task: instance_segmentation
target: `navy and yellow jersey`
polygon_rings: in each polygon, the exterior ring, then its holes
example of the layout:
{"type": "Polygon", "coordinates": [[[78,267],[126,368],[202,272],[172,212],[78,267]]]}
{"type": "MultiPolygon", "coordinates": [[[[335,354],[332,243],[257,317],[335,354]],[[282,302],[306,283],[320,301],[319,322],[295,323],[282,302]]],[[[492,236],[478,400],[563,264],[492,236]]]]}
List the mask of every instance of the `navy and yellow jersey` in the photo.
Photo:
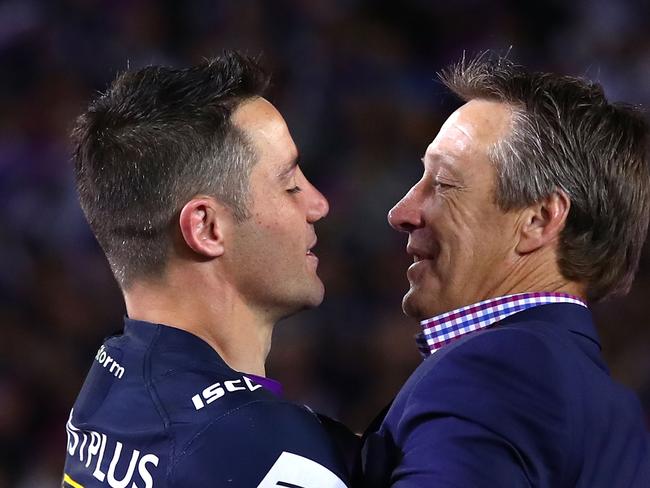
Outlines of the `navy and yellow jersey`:
{"type": "Polygon", "coordinates": [[[94,487],[128,488],[275,487],[334,488],[346,487],[347,471],[344,460],[324,426],[310,410],[283,400],[261,384],[264,380],[232,370],[208,344],[192,334],[172,327],[127,319],[124,334],[108,338],[99,350],[69,417],[66,427],[68,438],[63,487],[94,487]]]}

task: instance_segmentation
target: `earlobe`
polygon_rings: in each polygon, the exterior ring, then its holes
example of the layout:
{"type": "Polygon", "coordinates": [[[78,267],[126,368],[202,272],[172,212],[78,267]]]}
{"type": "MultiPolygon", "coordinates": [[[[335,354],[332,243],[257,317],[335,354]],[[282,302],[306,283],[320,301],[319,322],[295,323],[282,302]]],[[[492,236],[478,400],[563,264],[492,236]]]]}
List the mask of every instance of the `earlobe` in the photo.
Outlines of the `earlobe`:
{"type": "Polygon", "coordinates": [[[523,218],[520,230],[520,236],[516,251],[520,254],[527,254],[535,251],[555,241],[563,229],[570,209],[570,200],[567,194],[563,191],[557,190],[540,202],[525,209],[522,214],[523,218]]]}
{"type": "Polygon", "coordinates": [[[212,258],[221,256],[224,251],[223,223],[221,221],[219,209],[212,198],[200,198],[190,200],[182,209],[179,216],[179,224],[183,240],[190,249],[201,256],[212,258]]]}

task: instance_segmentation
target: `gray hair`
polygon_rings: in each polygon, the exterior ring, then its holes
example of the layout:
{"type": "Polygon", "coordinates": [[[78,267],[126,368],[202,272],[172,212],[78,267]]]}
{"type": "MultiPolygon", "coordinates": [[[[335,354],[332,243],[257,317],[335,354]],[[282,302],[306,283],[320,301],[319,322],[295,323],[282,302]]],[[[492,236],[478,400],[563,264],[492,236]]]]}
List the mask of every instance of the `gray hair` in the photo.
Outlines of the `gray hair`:
{"type": "Polygon", "coordinates": [[[547,73],[529,73],[505,58],[490,59],[484,54],[470,60],[463,59],[442,72],[440,76],[444,84],[463,100],[484,99],[506,103],[513,109],[511,133],[492,147],[489,155],[496,167],[496,202],[503,211],[523,208],[538,202],[557,191],[564,191],[572,202],[565,227],[561,233],[558,254],[559,269],[565,278],[585,284],[590,300],[599,300],[612,295],[625,294],[632,284],[646,236],[650,214],[650,170],[648,162],[648,126],[640,110],[628,105],[608,102],[600,85],[583,79],[547,73]]]}

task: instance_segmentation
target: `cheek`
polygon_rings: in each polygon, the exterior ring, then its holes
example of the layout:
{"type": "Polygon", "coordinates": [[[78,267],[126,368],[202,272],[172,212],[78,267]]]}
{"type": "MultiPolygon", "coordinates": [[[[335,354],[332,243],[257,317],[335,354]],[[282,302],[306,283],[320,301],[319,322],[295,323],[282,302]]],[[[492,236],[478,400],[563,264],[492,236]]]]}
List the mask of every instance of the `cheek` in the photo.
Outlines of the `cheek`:
{"type": "Polygon", "coordinates": [[[470,264],[478,275],[482,271],[491,272],[496,268],[500,268],[507,259],[515,241],[513,223],[502,215],[486,215],[483,220],[474,220],[472,228],[464,228],[459,247],[462,251],[464,259],[470,264]]]}
{"type": "Polygon", "coordinates": [[[237,278],[240,288],[248,294],[257,296],[272,293],[289,274],[289,260],[287,259],[286,244],[278,240],[276,235],[268,229],[260,227],[256,232],[248,235],[245,240],[241,241],[237,260],[234,264],[233,271],[237,278]]]}
{"type": "Polygon", "coordinates": [[[258,222],[256,239],[258,242],[256,247],[261,250],[260,261],[266,266],[271,269],[275,269],[286,267],[297,260],[304,239],[297,226],[290,226],[290,219],[280,216],[276,214],[273,218],[258,222]]]}
{"type": "Polygon", "coordinates": [[[432,237],[440,243],[441,251],[451,254],[464,254],[471,251],[476,245],[478,236],[481,232],[481,223],[476,217],[474,212],[453,200],[442,199],[435,203],[430,210],[431,221],[432,237]]]}
{"type": "Polygon", "coordinates": [[[480,211],[480,205],[469,205],[475,202],[456,202],[451,200],[437,206],[438,214],[432,213],[435,219],[432,226],[434,239],[439,245],[439,257],[436,261],[436,267],[441,273],[457,275],[472,274],[480,268],[487,255],[491,253],[494,248],[495,241],[500,240],[502,230],[480,211]]]}

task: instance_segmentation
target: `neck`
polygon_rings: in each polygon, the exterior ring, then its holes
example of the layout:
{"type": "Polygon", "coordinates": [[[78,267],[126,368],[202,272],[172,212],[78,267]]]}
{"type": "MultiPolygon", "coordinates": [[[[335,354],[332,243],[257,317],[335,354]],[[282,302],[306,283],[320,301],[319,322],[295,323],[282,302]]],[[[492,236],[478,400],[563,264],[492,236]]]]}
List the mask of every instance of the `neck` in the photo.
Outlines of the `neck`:
{"type": "Polygon", "coordinates": [[[154,282],[149,281],[136,283],[124,291],[127,313],[130,318],[175,327],[196,335],[210,345],[233,370],[265,377],[265,362],[270,348],[274,322],[265,318],[247,306],[238,293],[224,282],[208,284],[193,276],[191,280],[185,280],[178,277],[170,278],[169,273],[164,279],[154,282]]]}
{"type": "Polygon", "coordinates": [[[547,292],[564,293],[576,296],[586,302],[586,288],[580,283],[569,280],[562,275],[557,264],[557,258],[554,253],[545,253],[522,256],[517,259],[507,271],[500,282],[498,282],[495,288],[489,295],[493,297],[530,292],[547,292]]]}

